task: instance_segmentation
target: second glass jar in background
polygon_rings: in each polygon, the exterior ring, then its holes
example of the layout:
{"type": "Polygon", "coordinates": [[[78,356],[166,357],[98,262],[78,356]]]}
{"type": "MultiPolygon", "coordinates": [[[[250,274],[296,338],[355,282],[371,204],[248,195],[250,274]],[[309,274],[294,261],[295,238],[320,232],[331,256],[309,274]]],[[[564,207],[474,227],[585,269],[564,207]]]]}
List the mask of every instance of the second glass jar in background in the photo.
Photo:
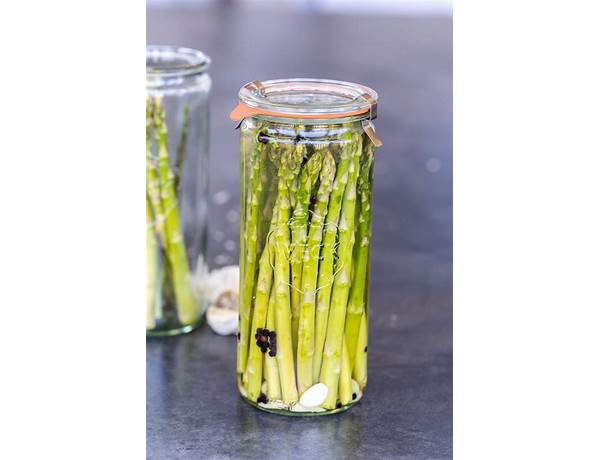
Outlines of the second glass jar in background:
{"type": "Polygon", "coordinates": [[[205,269],[207,210],[208,125],[209,121],[208,102],[211,80],[206,71],[211,60],[198,50],[165,46],[148,46],[146,50],[146,179],[147,239],[147,296],[146,327],[147,335],[172,335],[191,331],[201,323],[206,307],[202,294],[205,269]]]}
{"type": "Polygon", "coordinates": [[[338,81],[295,79],[249,83],[240,90],[240,104],[231,114],[232,119],[241,120],[241,228],[240,269],[240,332],[238,336],[237,369],[239,391],[247,401],[263,410],[285,414],[310,415],[333,413],[348,409],[361,398],[366,384],[370,231],[374,146],[380,144],[370,120],[375,117],[377,94],[364,86],[338,81]]]}

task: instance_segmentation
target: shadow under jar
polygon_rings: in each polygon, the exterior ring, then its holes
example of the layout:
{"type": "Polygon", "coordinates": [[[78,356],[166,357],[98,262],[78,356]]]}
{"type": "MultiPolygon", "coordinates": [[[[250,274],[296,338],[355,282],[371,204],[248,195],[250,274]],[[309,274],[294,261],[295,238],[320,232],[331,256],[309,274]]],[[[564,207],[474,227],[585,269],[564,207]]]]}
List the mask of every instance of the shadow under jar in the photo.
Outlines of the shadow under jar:
{"type": "Polygon", "coordinates": [[[201,52],[192,49],[163,46],[147,46],[146,51],[146,192],[147,226],[147,294],[146,329],[149,336],[174,335],[191,331],[201,323],[206,308],[201,289],[206,270],[205,265],[207,215],[208,103],[211,80],[206,72],[211,60],[201,52]]]}
{"type": "Polygon", "coordinates": [[[232,119],[240,121],[241,151],[241,181],[240,319],[237,355],[237,382],[240,393],[247,402],[265,411],[293,415],[322,415],[346,410],[361,399],[367,380],[367,338],[371,207],[374,149],[381,145],[371,121],[376,115],[377,94],[369,88],[348,82],[306,79],[291,79],[249,83],[239,91],[240,103],[231,114],[232,119]]]}

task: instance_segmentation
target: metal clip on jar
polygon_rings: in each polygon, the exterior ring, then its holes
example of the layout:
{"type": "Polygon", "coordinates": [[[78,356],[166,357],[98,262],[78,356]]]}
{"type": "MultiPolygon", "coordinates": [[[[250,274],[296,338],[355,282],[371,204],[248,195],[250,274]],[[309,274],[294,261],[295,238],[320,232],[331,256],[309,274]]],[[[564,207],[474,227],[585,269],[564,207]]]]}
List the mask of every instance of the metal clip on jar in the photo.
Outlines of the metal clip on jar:
{"type": "Polygon", "coordinates": [[[356,84],[338,81],[306,79],[290,79],[248,83],[239,91],[240,103],[231,114],[232,119],[240,122],[241,160],[240,332],[238,336],[237,365],[238,388],[245,400],[264,411],[295,415],[320,415],[346,410],[361,399],[367,380],[367,334],[371,206],[374,148],[381,145],[372,123],[377,111],[377,94],[369,88],[356,84]]]}
{"type": "Polygon", "coordinates": [[[207,70],[210,60],[202,53],[192,49],[150,45],[146,50],[146,200],[147,218],[147,335],[172,335],[191,331],[200,324],[205,310],[205,304],[199,291],[205,271],[204,258],[206,243],[207,204],[208,120],[208,99],[211,83],[207,70]]]}

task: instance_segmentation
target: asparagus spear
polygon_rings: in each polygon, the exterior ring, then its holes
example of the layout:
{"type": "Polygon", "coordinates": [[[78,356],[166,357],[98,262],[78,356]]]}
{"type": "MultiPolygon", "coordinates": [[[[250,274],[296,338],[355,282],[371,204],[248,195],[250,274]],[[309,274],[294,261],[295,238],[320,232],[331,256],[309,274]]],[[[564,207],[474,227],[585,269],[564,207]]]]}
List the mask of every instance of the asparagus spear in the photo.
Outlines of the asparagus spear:
{"type": "Polygon", "coordinates": [[[347,342],[345,338],[343,338],[342,349],[341,369],[340,373],[339,388],[339,399],[341,404],[344,405],[349,404],[352,400],[352,388],[350,364],[347,342]]]}
{"type": "Polygon", "coordinates": [[[146,248],[147,278],[147,299],[146,328],[150,330],[155,328],[156,324],[154,312],[154,308],[156,300],[157,273],[158,267],[157,253],[158,247],[154,226],[152,213],[149,201],[147,196],[146,201],[146,240],[147,244],[146,248]]]}
{"type": "Polygon", "coordinates": [[[191,288],[188,262],[180,226],[178,203],[174,185],[174,177],[169,165],[168,137],[164,109],[160,100],[156,99],[154,103],[153,121],[155,138],[158,154],[158,169],[160,184],[160,192],[162,209],[164,213],[165,250],[170,263],[172,274],[179,319],[182,325],[193,324],[197,319],[197,305],[191,288]]]}
{"type": "Polygon", "coordinates": [[[246,371],[248,349],[250,341],[249,334],[250,321],[256,271],[259,208],[262,185],[260,173],[261,153],[265,144],[255,139],[250,166],[250,173],[246,205],[245,254],[242,293],[240,305],[240,321],[237,360],[237,373],[242,373],[246,371]]]}
{"type": "Polygon", "coordinates": [[[153,106],[152,99],[148,98],[146,102],[146,179],[147,237],[146,257],[147,259],[147,329],[152,329],[156,326],[156,322],[154,310],[156,303],[156,288],[158,281],[158,243],[156,239],[156,232],[159,231],[159,235],[162,234],[162,217],[159,186],[157,168],[152,153],[151,133],[152,127],[152,114],[153,106]],[[153,215],[151,202],[154,203],[154,213],[153,215]]]}
{"type": "MultiPolygon", "coordinates": [[[[265,370],[265,378],[267,382],[267,396],[269,400],[277,400],[281,399],[281,387],[279,374],[277,364],[277,359],[268,353],[264,354],[265,364],[264,362],[265,370]]],[[[272,288],[269,299],[268,307],[266,328],[271,331],[275,330],[275,289],[272,288]]]]}
{"type": "Polygon", "coordinates": [[[353,371],[353,376],[362,390],[366,386],[367,380],[367,344],[368,338],[367,317],[367,313],[365,310],[361,317],[355,357],[355,363],[353,371]]]}
{"type": "Polygon", "coordinates": [[[334,277],[326,337],[324,348],[320,379],[329,389],[328,395],[322,407],[329,409],[335,408],[336,404],[340,371],[340,364],[346,312],[346,307],[349,292],[353,250],[356,202],[356,182],[360,164],[361,148],[361,137],[354,134],[352,138],[356,139],[349,145],[352,151],[352,160],[348,176],[348,183],[344,192],[342,207],[342,213],[339,224],[339,249],[338,266],[334,277]]]}
{"type": "Polygon", "coordinates": [[[289,251],[290,241],[290,234],[288,223],[290,216],[290,192],[287,185],[297,173],[303,158],[298,158],[296,149],[285,146],[280,155],[279,182],[279,202],[277,223],[277,228],[275,232],[275,314],[278,350],[277,355],[278,368],[280,376],[282,396],[284,402],[290,404],[297,401],[298,397],[295,378],[291,323],[290,292],[289,282],[290,278],[289,251]]]}
{"type": "MultiPolygon", "coordinates": [[[[289,193],[290,207],[294,210],[296,203],[296,198],[298,190],[299,184],[299,178],[297,174],[290,174],[286,179],[286,185],[288,189],[289,193]]],[[[295,148],[294,156],[303,159],[306,155],[306,148],[303,143],[299,142],[301,139],[299,134],[294,141],[294,144],[289,144],[284,147],[287,149],[295,148]]],[[[302,132],[304,128],[301,124],[297,127],[298,132],[302,132]]]]}
{"type": "Polygon", "coordinates": [[[326,334],[333,277],[334,259],[336,244],[336,239],[343,195],[346,187],[351,160],[349,148],[352,137],[349,131],[342,135],[343,144],[340,150],[339,161],[328,206],[327,216],[324,227],[323,244],[318,276],[316,306],[315,335],[315,352],[313,360],[313,378],[318,381],[322,362],[322,356],[326,334]]]}
{"type": "MultiPolygon", "coordinates": [[[[273,243],[267,243],[261,255],[259,263],[259,272],[256,287],[256,291],[252,322],[252,326],[250,330],[251,335],[260,328],[264,328],[267,321],[267,314],[269,299],[273,277],[274,247],[273,243]]],[[[246,369],[247,377],[247,394],[249,399],[254,401],[259,397],[261,390],[263,354],[260,348],[253,343],[250,336],[250,341],[248,360],[246,369]]],[[[274,230],[277,224],[277,211],[274,211],[271,223],[271,229],[274,230]]]]}
{"type": "Polygon", "coordinates": [[[153,119],[154,103],[152,98],[147,98],[146,105],[146,184],[147,196],[150,201],[150,204],[153,210],[155,229],[158,234],[164,247],[166,243],[164,233],[164,217],[160,193],[160,185],[157,161],[152,153],[152,146],[151,135],[153,119]]]}
{"type": "Polygon", "coordinates": [[[189,111],[189,107],[186,103],[183,113],[182,130],[180,136],[179,142],[177,148],[177,153],[175,167],[175,179],[174,181],[177,194],[180,195],[181,187],[181,180],[183,172],[183,164],[185,160],[185,156],[189,129],[190,120],[189,111]]]}
{"type": "Polygon", "coordinates": [[[154,315],[155,319],[162,319],[163,315],[163,306],[166,304],[175,304],[172,282],[172,276],[167,255],[168,251],[167,245],[168,241],[165,230],[165,218],[163,206],[161,199],[161,191],[158,166],[158,161],[152,151],[152,134],[153,120],[155,108],[154,98],[148,97],[146,103],[146,183],[147,199],[149,200],[153,217],[154,230],[158,237],[160,260],[157,260],[157,291],[156,295],[161,297],[155,299],[155,308],[154,315]]]}
{"type": "Polygon", "coordinates": [[[299,321],[297,359],[298,381],[298,388],[301,393],[314,384],[316,378],[313,372],[313,357],[314,353],[315,305],[319,257],[323,232],[323,225],[327,215],[329,198],[332,189],[336,170],[335,161],[331,153],[326,151],[324,156],[320,173],[320,183],[317,195],[317,200],[312,215],[308,239],[308,245],[302,268],[302,301],[299,321]]]}
{"type": "MultiPolygon", "coordinates": [[[[299,179],[292,221],[291,266],[291,282],[292,286],[291,295],[292,317],[292,327],[293,349],[297,350],[301,297],[302,293],[301,284],[303,258],[306,248],[308,218],[308,214],[312,191],[317,181],[321,168],[323,156],[322,150],[318,149],[308,160],[303,168],[299,179]]],[[[296,147],[298,157],[304,157],[306,153],[306,146],[302,143],[298,143],[296,147]]]]}
{"type": "Polygon", "coordinates": [[[374,146],[372,142],[365,142],[363,149],[363,159],[358,180],[358,188],[360,203],[360,208],[358,221],[357,240],[358,247],[356,251],[354,267],[354,274],[347,309],[345,332],[351,366],[353,367],[356,353],[356,345],[359,333],[360,322],[364,311],[365,299],[365,287],[368,275],[368,269],[370,238],[371,212],[371,167],[373,160],[374,146]]]}
{"type": "Polygon", "coordinates": [[[274,172],[270,161],[272,155],[271,148],[267,145],[262,156],[261,173],[261,180],[265,187],[263,187],[263,191],[259,209],[258,228],[258,238],[257,251],[262,251],[266,240],[266,237],[270,231],[271,221],[277,200],[277,180],[272,180],[273,176],[276,175],[276,169],[274,172]]]}

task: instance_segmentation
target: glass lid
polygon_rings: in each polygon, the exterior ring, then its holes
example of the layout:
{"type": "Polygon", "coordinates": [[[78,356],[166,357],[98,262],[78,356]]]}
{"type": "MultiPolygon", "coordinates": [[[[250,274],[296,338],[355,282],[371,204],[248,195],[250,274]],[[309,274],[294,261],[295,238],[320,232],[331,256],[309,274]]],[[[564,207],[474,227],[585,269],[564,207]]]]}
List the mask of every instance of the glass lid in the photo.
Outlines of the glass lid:
{"type": "Polygon", "coordinates": [[[364,114],[364,118],[376,118],[377,93],[372,89],[362,85],[343,81],[317,79],[279,79],[261,82],[255,81],[247,84],[240,89],[239,96],[240,100],[249,114],[299,118],[340,118],[364,114]]]}

